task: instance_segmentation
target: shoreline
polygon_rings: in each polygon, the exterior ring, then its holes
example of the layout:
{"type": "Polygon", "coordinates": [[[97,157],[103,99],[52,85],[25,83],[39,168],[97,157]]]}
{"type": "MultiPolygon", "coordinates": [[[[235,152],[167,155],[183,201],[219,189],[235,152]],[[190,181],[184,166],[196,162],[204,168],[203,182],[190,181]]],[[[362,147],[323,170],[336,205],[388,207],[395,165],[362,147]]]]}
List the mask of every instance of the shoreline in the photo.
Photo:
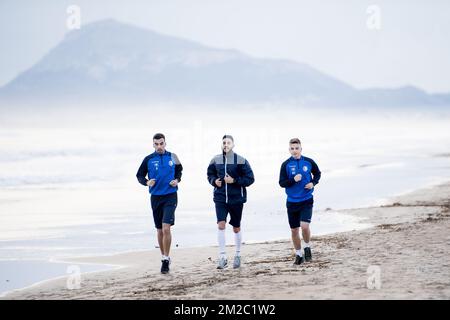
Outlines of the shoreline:
{"type": "MultiPolygon", "coordinates": [[[[41,285],[45,285],[47,282],[59,280],[67,280],[68,276],[68,271],[65,274],[52,276],[15,289],[5,290],[7,291],[0,292],[0,300],[6,296],[12,293],[30,289],[37,286],[41,285]]],[[[77,262],[76,265],[78,267],[83,266],[87,266],[88,269],[95,269],[97,270],[85,271],[81,273],[86,275],[98,272],[104,272],[116,269],[123,267],[122,266],[110,264],[102,264],[83,262],[77,262]]],[[[72,261],[68,260],[60,259],[52,259],[48,260],[36,259],[31,260],[29,259],[24,260],[18,259],[10,259],[8,260],[2,260],[1,262],[7,261],[12,262],[20,262],[25,261],[29,263],[36,263],[47,264],[55,266],[68,266],[75,265],[72,261]]]]}
{"type": "MultiPolygon", "coordinates": [[[[157,247],[152,249],[129,250],[113,253],[109,253],[90,255],[82,255],[71,257],[51,258],[47,260],[41,259],[7,259],[1,261],[24,261],[28,262],[33,261],[52,264],[81,265],[97,266],[102,270],[86,271],[82,272],[82,276],[99,272],[105,272],[116,269],[125,268],[129,265],[125,264],[121,264],[105,262],[98,262],[96,261],[102,258],[109,258],[122,255],[142,253],[143,254],[153,254],[160,251],[157,247]]],[[[48,282],[60,280],[66,280],[68,276],[62,273],[62,274],[43,279],[21,287],[1,292],[0,293],[0,299],[14,293],[28,290],[40,285],[44,285],[48,282]]],[[[283,242],[287,241],[286,237],[278,237],[265,240],[251,240],[243,241],[242,245],[254,245],[283,242]]],[[[209,248],[217,250],[217,245],[200,245],[187,246],[175,250],[188,250],[209,248]]],[[[352,226],[358,230],[370,227],[370,225],[353,221],[352,226]]],[[[333,210],[334,213],[340,214],[342,218],[350,218],[352,215],[340,213],[341,210],[333,210]]],[[[347,231],[343,231],[323,232],[319,234],[321,235],[333,234],[347,231]]],[[[235,246],[227,243],[226,248],[234,247],[235,246]]],[[[327,210],[320,210],[326,212],[327,210]]],[[[341,228],[335,228],[339,230],[341,228]]]]}
{"type": "MultiPolygon", "coordinates": [[[[450,298],[450,266],[446,258],[450,252],[450,238],[444,233],[450,225],[450,182],[418,190],[403,195],[392,197],[389,204],[374,207],[339,210],[339,212],[356,216],[372,226],[361,230],[333,233],[312,238],[313,261],[296,267],[292,267],[292,246],[289,240],[268,241],[244,244],[242,248],[243,266],[240,270],[216,270],[215,265],[217,246],[172,249],[173,262],[170,275],[159,274],[159,250],[135,251],[111,255],[78,258],[63,260],[69,263],[89,263],[119,266],[111,270],[82,273],[81,289],[69,290],[64,286],[67,276],[46,280],[28,287],[7,292],[0,299],[232,299],[291,299],[338,298],[361,299],[374,297],[383,299],[414,298],[416,293],[426,298],[450,298]],[[426,283],[429,277],[433,278],[436,272],[440,275],[437,288],[419,292],[415,292],[413,283],[398,283],[397,292],[386,293],[383,289],[387,280],[383,278],[382,287],[378,290],[370,290],[366,287],[367,269],[371,265],[380,266],[382,275],[397,265],[402,266],[403,272],[421,278],[426,283]],[[430,244],[438,243],[438,252],[430,266],[418,256],[420,263],[415,263],[402,253],[402,247],[413,240],[413,251],[423,249],[418,234],[411,235],[411,230],[424,232],[423,236],[431,237],[430,244]],[[400,260],[393,264],[376,258],[379,253],[393,246],[398,251],[393,260],[400,260]],[[352,265],[361,253],[367,256],[367,261],[360,262],[356,274],[348,274],[345,269],[338,271],[345,264],[352,265]],[[299,278],[300,286],[305,287],[302,277],[309,278],[306,292],[297,293],[290,278],[299,278]],[[377,238],[389,235],[389,240],[377,247],[367,247],[372,237],[377,238]],[[356,241],[356,251],[345,252],[351,259],[342,259],[338,253],[345,248],[354,246],[356,241]],[[325,293],[318,283],[335,276],[327,285],[333,291],[325,293]],[[347,288],[349,280],[346,276],[359,279],[357,288],[347,288]],[[424,230],[423,226],[436,229],[431,231],[424,230]],[[340,291],[354,291],[353,295],[348,293],[344,294],[340,291]],[[275,289],[276,283],[285,285],[275,289]],[[442,239],[436,236],[441,232],[442,239]],[[412,290],[402,288],[411,286],[412,290]],[[442,224],[433,224],[439,220],[442,224]],[[327,278],[326,273],[332,274],[327,278]]],[[[233,248],[227,245],[227,253],[231,256],[233,248]]],[[[393,277],[390,281],[400,282],[393,277]]],[[[400,270],[397,277],[403,277],[400,270]]]]}

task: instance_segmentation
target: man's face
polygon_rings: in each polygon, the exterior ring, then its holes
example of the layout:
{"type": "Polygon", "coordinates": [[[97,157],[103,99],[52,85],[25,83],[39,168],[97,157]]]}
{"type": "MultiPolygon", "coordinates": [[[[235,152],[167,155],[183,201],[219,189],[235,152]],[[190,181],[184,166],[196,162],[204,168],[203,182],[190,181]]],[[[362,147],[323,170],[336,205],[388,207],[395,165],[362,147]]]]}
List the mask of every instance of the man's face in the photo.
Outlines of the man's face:
{"type": "Polygon", "coordinates": [[[301,145],[297,143],[294,143],[289,145],[289,150],[291,154],[294,158],[299,158],[301,156],[301,152],[302,150],[301,145]]]}
{"type": "Polygon", "coordinates": [[[234,145],[233,141],[229,138],[224,138],[222,142],[222,150],[226,153],[227,153],[233,149],[234,145]]]}
{"type": "Polygon", "coordinates": [[[156,152],[161,154],[165,152],[165,148],[166,144],[164,138],[163,138],[156,140],[157,139],[153,139],[153,145],[155,149],[156,152]]]}

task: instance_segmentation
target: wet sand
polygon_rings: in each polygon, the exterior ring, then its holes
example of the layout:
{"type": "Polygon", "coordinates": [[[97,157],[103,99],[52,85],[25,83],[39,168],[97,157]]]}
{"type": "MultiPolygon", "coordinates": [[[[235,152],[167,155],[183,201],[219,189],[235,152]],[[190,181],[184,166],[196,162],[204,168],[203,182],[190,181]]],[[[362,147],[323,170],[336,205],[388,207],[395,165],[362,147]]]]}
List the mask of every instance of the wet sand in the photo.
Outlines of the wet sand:
{"type": "MultiPolygon", "coordinates": [[[[77,259],[71,259],[72,263],[102,263],[122,266],[113,270],[82,274],[80,288],[68,290],[66,277],[47,281],[34,286],[9,293],[2,299],[450,299],[450,182],[442,185],[416,191],[400,197],[393,198],[390,205],[342,211],[359,217],[361,221],[374,225],[368,229],[331,234],[312,238],[313,261],[293,267],[294,252],[290,240],[250,244],[244,244],[242,248],[243,266],[235,271],[230,267],[224,270],[216,270],[217,247],[179,249],[175,248],[171,251],[172,262],[170,275],[160,275],[160,254],[156,251],[141,251],[108,256],[77,259]]],[[[227,247],[231,266],[234,247],[227,247]]],[[[285,232],[289,237],[289,228],[285,232]]]]}

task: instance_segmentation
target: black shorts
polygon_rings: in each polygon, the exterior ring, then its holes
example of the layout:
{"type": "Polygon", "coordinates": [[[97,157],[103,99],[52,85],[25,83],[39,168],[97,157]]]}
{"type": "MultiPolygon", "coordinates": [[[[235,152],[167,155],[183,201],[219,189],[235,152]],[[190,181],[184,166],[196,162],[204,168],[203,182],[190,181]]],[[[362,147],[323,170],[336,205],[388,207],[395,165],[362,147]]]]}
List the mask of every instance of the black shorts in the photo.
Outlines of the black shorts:
{"type": "Polygon", "coordinates": [[[309,223],[311,222],[312,215],[313,209],[313,198],[297,203],[291,202],[286,202],[289,224],[292,229],[300,227],[301,221],[309,223]]]}
{"type": "Polygon", "coordinates": [[[226,222],[227,216],[229,212],[230,216],[230,219],[229,224],[236,228],[240,227],[240,224],[242,216],[243,207],[243,203],[233,204],[226,203],[220,202],[215,202],[215,203],[217,222],[224,221],[226,222]]]}
{"type": "Polygon", "coordinates": [[[154,221],[156,229],[162,229],[162,224],[164,223],[174,225],[175,221],[175,211],[177,204],[177,192],[176,192],[165,195],[151,195],[151,205],[153,213],[154,221]]]}

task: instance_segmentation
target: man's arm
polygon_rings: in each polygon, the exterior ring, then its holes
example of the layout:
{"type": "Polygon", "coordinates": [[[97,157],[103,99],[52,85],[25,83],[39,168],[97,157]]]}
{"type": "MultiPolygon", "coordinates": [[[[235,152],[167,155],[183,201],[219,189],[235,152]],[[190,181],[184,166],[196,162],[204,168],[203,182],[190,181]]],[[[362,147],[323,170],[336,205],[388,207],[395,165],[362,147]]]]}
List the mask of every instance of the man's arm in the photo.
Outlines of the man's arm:
{"type": "Polygon", "coordinates": [[[241,186],[243,187],[247,187],[254,183],[255,179],[254,174],[248,161],[246,159],[244,163],[244,164],[241,165],[242,171],[242,176],[235,177],[234,180],[236,184],[241,186]]]}
{"type": "Polygon", "coordinates": [[[287,174],[286,169],[287,162],[285,160],[281,166],[279,178],[279,183],[280,187],[285,188],[291,187],[292,186],[296,183],[294,179],[295,178],[289,178],[287,174]]]}
{"type": "Polygon", "coordinates": [[[311,159],[312,169],[311,167],[311,172],[313,175],[312,184],[313,182],[314,186],[318,184],[321,177],[321,172],[318,166],[315,162],[315,161],[311,159]]]}
{"type": "Polygon", "coordinates": [[[149,186],[147,184],[148,179],[147,181],[146,175],[148,174],[148,168],[147,164],[148,160],[148,156],[146,157],[145,157],[140,166],[137,172],[136,176],[139,183],[145,186],[149,186]]]}
{"type": "Polygon", "coordinates": [[[179,183],[181,180],[182,172],[183,168],[181,162],[180,162],[178,157],[176,154],[172,153],[172,158],[175,164],[175,170],[174,179],[177,179],[179,183]]]}
{"type": "Polygon", "coordinates": [[[208,181],[212,186],[217,187],[216,183],[215,185],[215,180],[218,179],[217,171],[216,168],[214,158],[213,158],[210,163],[207,169],[207,177],[208,181]]]}

